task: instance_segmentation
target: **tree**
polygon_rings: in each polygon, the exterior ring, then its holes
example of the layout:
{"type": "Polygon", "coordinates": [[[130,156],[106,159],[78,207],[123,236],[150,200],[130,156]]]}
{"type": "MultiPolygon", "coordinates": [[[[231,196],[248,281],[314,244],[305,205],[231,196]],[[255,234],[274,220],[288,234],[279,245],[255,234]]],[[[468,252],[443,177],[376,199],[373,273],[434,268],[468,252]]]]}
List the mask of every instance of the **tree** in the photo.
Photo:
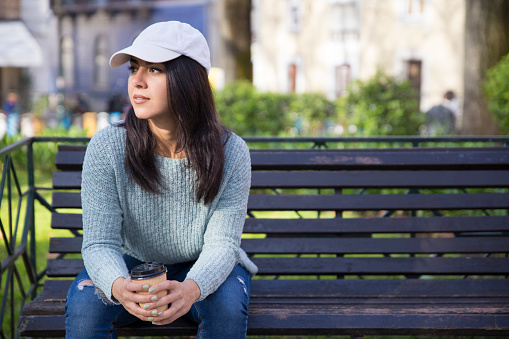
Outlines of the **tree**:
{"type": "Polygon", "coordinates": [[[225,54],[224,57],[225,61],[226,81],[238,79],[243,79],[252,80],[251,47],[251,0],[223,0],[224,21],[221,26],[221,33],[224,43],[225,54]]]}
{"type": "Polygon", "coordinates": [[[505,55],[509,52],[509,0],[466,0],[465,37],[465,66],[464,93],[463,134],[497,134],[497,127],[488,109],[486,99],[483,94],[481,84],[488,69],[492,67],[505,55]]]}
{"type": "Polygon", "coordinates": [[[503,134],[509,134],[509,53],[495,66],[487,71],[485,80],[483,84],[484,89],[488,102],[488,107],[498,125],[499,128],[503,134]]]}

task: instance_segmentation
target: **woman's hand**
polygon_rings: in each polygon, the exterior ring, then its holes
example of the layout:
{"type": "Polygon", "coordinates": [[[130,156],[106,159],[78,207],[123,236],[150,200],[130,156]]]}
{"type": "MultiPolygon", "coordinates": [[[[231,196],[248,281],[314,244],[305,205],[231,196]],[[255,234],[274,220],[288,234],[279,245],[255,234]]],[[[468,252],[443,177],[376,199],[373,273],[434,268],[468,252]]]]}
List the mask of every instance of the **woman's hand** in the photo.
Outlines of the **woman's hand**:
{"type": "Polygon", "coordinates": [[[173,281],[167,280],[151,286],[155,289],[150,291],[155,295],[158,291],[167,290],[167,295],[163,297],[155,303],[150,303],[150,309],[155,309],[160,306],[165,305],[169,305],[169,308],[157,316],[153,316],[153,324],[162,325],[170,323],[174,321],[188,312],[194,303],[200,296],[200,290],[197,284],[192,279],[188,279],[183,282],[173,281]]]}
{"type": "Polygon", "coordinates": [[[112,296],[119,301],[128,312],[142,320],[147,321],[153,321],[152,318],[156,316],[157,312],[153,313],[155,308],[149,306],[154,304],[152,298],[156,295],[151,293],[146,295],[138,294],[135,292],[145,291],[149,290],[150,285],[132,282],[130,278],[127,279],[122,277],[115,280],[112,287],[112,296]],[[138,304],[145,305],[147,308],[142,307],[138,304]]]}

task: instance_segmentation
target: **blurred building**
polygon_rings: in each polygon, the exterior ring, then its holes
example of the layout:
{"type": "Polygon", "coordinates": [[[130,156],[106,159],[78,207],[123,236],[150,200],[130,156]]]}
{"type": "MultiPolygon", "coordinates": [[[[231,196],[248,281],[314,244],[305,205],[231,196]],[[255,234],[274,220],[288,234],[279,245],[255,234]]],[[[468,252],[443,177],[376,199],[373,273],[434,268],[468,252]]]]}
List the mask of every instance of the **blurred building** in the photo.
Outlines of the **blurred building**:
{"type": "Polygon", "coordinates": [[[49,2],[44,0],[0,0],[0,101],[4,102],[9,92],[16,92],[23,110],[31,110],[31,99],[36,92],[49,90],[51,86],[51,69],[44,63],[52,55],[48,54],[49,50],[41,48],[48,45],[48,39],[51,35],[52,19],[52,14],[49,8],[49,2]]]}
{"type": "Polygon", "coordinates": [[[219,25],[221,14],[218,4],[222,1],[208,0],[159,0],[153,1],[131,0],[52,0],[51,6],[58,19],[58,62],[57,88],[68,97],[77,97],[88,104],[88,109],[95,111],[107,111],[109,100],[119,95],[127,95],[127,84],[128,72],[126,67],[111,68],[108,63],[110,56],[115,52],[130,45],[140,32],[150,24],[161,21],[177,20],[188,23],[202,32],[208,41],[211,51],[212,66],[223,67],[221,63],[222,46],[219,25]]]}
{"type": "Polygon", "coordinates": [[[252,21],[252,45],[253,81],[256,87],[262,90],[284,92],[322,92],[332,99],[344,95],[348,84],[354,79],[369,79],[379,69],[403,79],[408,79],[420,95],[420,107],[423,112],[441,101],[446,90],[453,90],[461,99],[463,88],[465,25],[465,0],[258,0],[253,0],[252,21]]]}

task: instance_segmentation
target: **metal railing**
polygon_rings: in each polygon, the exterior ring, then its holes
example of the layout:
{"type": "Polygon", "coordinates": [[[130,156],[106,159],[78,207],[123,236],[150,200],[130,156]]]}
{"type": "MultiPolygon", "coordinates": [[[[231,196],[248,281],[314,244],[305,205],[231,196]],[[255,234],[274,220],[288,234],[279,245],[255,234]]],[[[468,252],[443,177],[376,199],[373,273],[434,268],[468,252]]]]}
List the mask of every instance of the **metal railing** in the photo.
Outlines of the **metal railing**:
{"type": "MultiPolygon", "coordinates": [[[[0,338],[18,338],[16,326],[19,316],[27,300],[35,297],[46,272],[45,268],[37,270],[35,201],[38,201],[46,210],[53,212],[51,205],[39,191],[52,189],[48,187],[40,187],[36,186],[34,155],[34,144],[51,142],[58,143],[86,143],[90,139],[85,137],[33,137],[21,140],[5,147],[0,150],[0,158],[2,162],[2,176],[0,182],[0,207],[2,212],[0,216],[0,229],[3,245],[0,252],[2,256],[0,270],[1,277],[0,288],[2,292],[0,314],[0,338]],[[17,164],[14,155],[18,156],[22,152],[22,165],[17,164]],[[26,185],[21,183],[20,174],[26,176],[26,185]]],[[[399,147],[422,147],[429,144],[439,148],[442,143],[451,143],[460,147],[464,144],[471,143],[484,146],[509,146],[509,136],[496,136],[478,137],[471,137],[331,137],[244,137],[245,141],[253,148],[276,148],[281,147],[304,148],[328,148],[365,147],[365,145],[395,145],[399,147]]]]}

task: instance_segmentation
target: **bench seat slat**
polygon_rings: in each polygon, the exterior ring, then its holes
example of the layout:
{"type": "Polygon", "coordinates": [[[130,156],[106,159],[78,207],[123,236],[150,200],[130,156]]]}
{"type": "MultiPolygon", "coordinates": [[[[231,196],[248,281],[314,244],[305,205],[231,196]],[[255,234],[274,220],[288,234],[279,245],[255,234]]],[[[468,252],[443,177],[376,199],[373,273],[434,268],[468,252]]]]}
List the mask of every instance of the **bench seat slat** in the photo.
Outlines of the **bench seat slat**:
{"type": "MultiPolygon", "coordinates": [[[[249,197],[248,210],[265,210],[269,211],[288,210],[316,210],[320,211],[335,210],[348,210],[352,211],[367,210],[443,210],[470,209],[502,209],[509,208],[509,193],[475,193],[470,194],[415,194],[403,195],[399,194],[385,195],[380,194],[366,195],[278,195],[254,194],[249,197]]],[[[52,207],[57,208],[81,208],[81,200],[80,193],[54,192],[52,196],[52,207]]]]}
{"type": "MultiPolygon", "coordinates": [[[[434,275],[509,275],[509,258],[416,258],[331,258],[327,257],[315,258],[263,258],[253,257],[253,262],[258,266],[260,275],[332,275],[339,274],[362,275],[403,275],[407,274],[434,275]]],[[[50,259],[47,264],[47,276],[52,277],[65,277],[76,276],[84,268],[82,259],[50,259]]]]}
{"type": "MultiPolygon", "coordinates": [[[[309,239],[299,238],[248,239],[242,239],[241,247],[249,254],[290,254],[294,253],[307,254],[325,254],[329,253],[348,254],[373,254],[388,253],[403,254],[407,253],[418,254],[429,254],[434,253],[438,254],[453,253],[509,253],[509,240],[501,238],[484,238],[471,237],[467,238],[400,238],[315,238],[311,243],[309,239]]],[[[82,237],[75,237],[71,238],[50,238],[49,253],[81,253],[82,237]]]]}
{"type": "MultiPolygon", "coordinates": [[[[252,172],[251,188],[446,188],[450,187],[459,188],[504,187],[509,187],[509,171],[499,171],[332,171],[310,172],[305,171],[295,172],[252,172]]],[[[53,173],[53,189],[79,189],[81,185],[81,171],[58,171],[53,173]]]]}
{"type": "MultiPolygon", "coordinates": [[[[248,327],[248,335],[262,335],[266,334],[289,335],[305,334],[309,335],[330,334],[344,335],[367,334],[380,334],[435,335],[439,329],[442,334],[480,335],[489,329],[493,335],[509,335],[509,314],[491,314],[481,308],[476,308],[477,313],[472,312],[450,313],[425,313],[427,309],[423,309],[422,313],[412,314],[403,309],[399,312],[395,312],[395,307],[386,309],[393,314],[366,314],[350,313],[336,314],[330,309],[322,307],[320,313],[311,313],[309,309],[305,314],[295,314],[285,311],[281,306],[273,309],[262,308],[251,310],[248,327]],[[366,321],[371,325],[366,329],[366,321]]],[[[169,325],[155,326],[140,321],[128,327],[124,327],[117,330],[118,335],[137,336],[143,336],[149,333],[153,335],[166,336],[170,327],[172,335],[191,335],[196,334],[196,324],[181,318],[169,325]]],[[[65,332],[64,328],[65,320],[64,314],[53,316],[23,316],[20,326],[23,336],[62,336],[65,332]]]]}

